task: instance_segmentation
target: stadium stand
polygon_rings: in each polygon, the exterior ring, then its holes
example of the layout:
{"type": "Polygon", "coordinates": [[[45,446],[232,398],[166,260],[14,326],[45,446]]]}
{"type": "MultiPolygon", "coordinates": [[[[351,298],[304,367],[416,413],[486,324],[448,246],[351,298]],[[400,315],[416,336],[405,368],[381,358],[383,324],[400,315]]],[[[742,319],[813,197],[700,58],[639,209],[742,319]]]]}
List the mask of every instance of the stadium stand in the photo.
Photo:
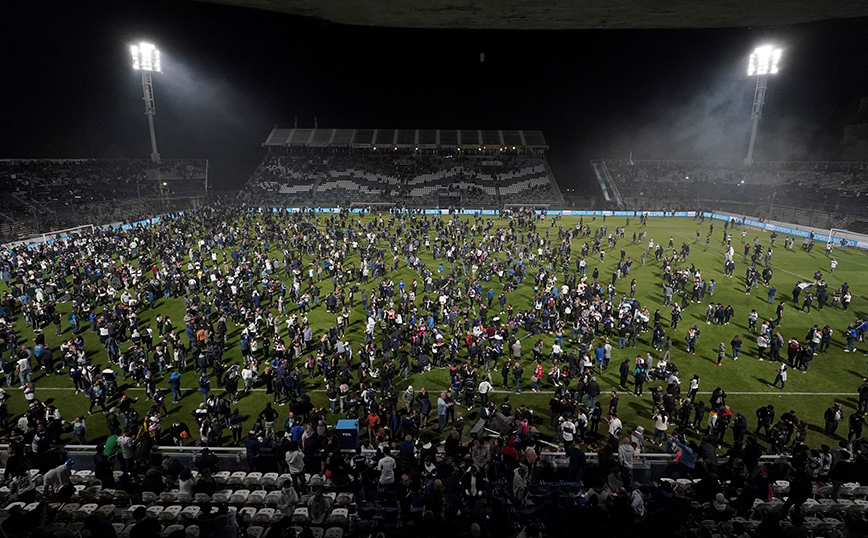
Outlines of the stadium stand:
{"type": "MultiPolygon", "coordinates": [[[[347,453],[341,466],[330,456],[327,473],[307,472],[302,477],[261,465],[271,459],[270,448],[253,463],[258,470],[232,470],[204,451],[187,467],[172,455],[154,455],[149,462],[137,459],[134,473],[115,470],[109,478],[74,463],[44,466],[21,473],[12,466],[2,471],[13,478],[0,492],[6,500],[0,509],[0,527],[7,536],[80,536],[100,524],[113,526],[117,536],[189,536],[307,536],[337,538],[373,535],[382,531],[387,537],[414,530],[433,537],[426,524],[465,533],[476,523],[485,536],[514,536],[532,525],[542,525],[547,536],[566,536],[570,526],[595,524],[599,528],[618,528],[618,536],[648,536],[653,525],[662,524],[676,536],[762,536],[801,526],[813,536],[836,537],[864,527],[868,500],[868,488],[859,485],[865,469],[842,481],[840,471],[866,465],[864,443],[857,443],[858,457],[851,463],[849,452],[840,449],[832,469],[819,476],[810,472],[813,455],[801,454],[807,465],[767,456],[751,464],[734,454],[728,461],[696,463],[696,472],[679,474],[687,465],[665,465],[671,470],[661,477],[641,475],[647,463],[638,458],[629,472],[617,464],[618,452],[607,446],[578,468],[571,461],[575,456],[542,452],[533,466],[528,464],[522,451],[521,464],[510,467],[501,441],[482,439],[468,451],[450,455],[425,446],[426,464],[421,463],[419,453],[391,456],[382,452],[347,453]],[[394,483],[382,484],[378,462],[386,458],[395,462],[394,483]],[[481,466],[477,459],[483,449],[492,455],[481,466]],[[148,526],[154,534],[140,534],[148,526]],[[58,488],[55,481],[69,484],[58,488]]],[[[682,448],[688,458],[701,451],[693,445],[682,448]]]]}
{"type": "Polygon", "coordinates": [[[511,204],[562,205],[564,200],[545,159],[546,144],[542,133],[525,131],[337,129],[274,129],[263,144],[270,151],[245,188],[242,196],[249,202],[279,205],[347,205],[363,203],[390,203],[426,207],[463,205],[488,208],[511,204]]]}
{"type": "Polygon", "coordinates": [[[0,159],[0,182],[5,188],[6,196],[0,197],[0,235],[5,238],[17,238],[28,234],[86,224],[98,224],[127,220],[133,215],[153,213],[153,205],[143,206],[136,201],[170,197],[176,198],[205,195],[207,181],[207,160],[165,160],[158,164],[142,159],[0,159]]]}
{"type": "Polygon", "coordinates": [[[605,176],[608,184],[614,183],[616,192],[620,193],[619,205],[639,210],[682,209],[719,209],[801,224],[824,227],[845,227],[855,219],[868,216],[868,163],[822,162],[758,162],[749,167],[739,162],[605,160],[592,163],[596,171],[605,176]]]}

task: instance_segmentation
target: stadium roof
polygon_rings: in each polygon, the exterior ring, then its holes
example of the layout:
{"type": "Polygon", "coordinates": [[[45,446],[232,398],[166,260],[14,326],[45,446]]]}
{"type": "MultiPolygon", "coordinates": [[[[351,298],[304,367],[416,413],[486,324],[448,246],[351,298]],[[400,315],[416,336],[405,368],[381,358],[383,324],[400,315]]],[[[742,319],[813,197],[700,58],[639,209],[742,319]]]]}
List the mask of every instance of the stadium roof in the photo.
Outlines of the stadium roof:
{"type": "Polygon", "coordinates": [[[488,149],[511,148],[526,150],[547,150],[548,146],[541,131],[509,130],[433,130],[389,129],[342,129],[274,128],[262,146],[267,147],[349,147],[361,149],[410,148],[430,149],[445,148],[481,148],[488,149]]]}
{"type": "Polygon", "coordinates": [[[671,0],[667,2],[641,2],[634,0],[551,0],[544,2],[528,2],[524,0],[480,0],[457,2],[446,0],[357,2],[353,0],[334,0],[326,2],[314,0],[202,0],[317,18],[340,24],[387,27],[456,29],[572,29],[603,28],[695,28],[772,26],[832,19],[868,16],[868,3],[849,0],[767,0],[760,2],[749,0],[671,0]]]}

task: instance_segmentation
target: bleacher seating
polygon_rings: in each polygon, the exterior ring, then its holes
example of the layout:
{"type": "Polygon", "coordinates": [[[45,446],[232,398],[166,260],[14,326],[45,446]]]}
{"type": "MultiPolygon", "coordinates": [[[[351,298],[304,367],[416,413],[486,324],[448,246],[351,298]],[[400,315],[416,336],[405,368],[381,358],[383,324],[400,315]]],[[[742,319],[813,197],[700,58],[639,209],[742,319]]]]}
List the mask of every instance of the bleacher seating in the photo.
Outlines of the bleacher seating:
{"type": "MultiPolygon", "coordinates": [[[[175,199],[192,196],[203,196],[208,164],[203,160],[167,160],[158,164],[142,159],[0,159],[0,182],[4,187],[4,196],[0,197],[0,214],[4,223],[35,221],[23,227],[23,231],[46,231],[86,224],[100,224],[128,219],[139,213],[128,206],[130,202],[169,196],[175,199]]],[[[15,235],[10,227],[4,235],[15,235]]],[[[153,213],[150,209],[141,213],[153,213]]]]}
{"type": "Polygon", "coordinates": [[[725,204],[743,204],[767,212],[774,206],[826,212],[830,214],[868,216],[868,163],[758,162],[749,167],[739,162],[643,161],[608,160],[603,162],[622,196],[625,206],[635,210],[691,209],[701,208],[726,210],[725,204]]]}
{"type": "MultiPolygon", "coordinates": [[[[161,525],[163,537],[180,530],[192,537],[200,533],[221,510],[233,515],[237,524],[248,537],[263,537],[290,528],[298,534],[307,529],[316,538],[341,538],[348,536],[367,536],[400,528],[408,529],[423,522],[429,493],[419,489],[399,498],[397,490],[378,486],[374,477],[365,478],[355,494],[317,475],[307,477],[314,490],[322,486],[328,509],[316,522],[307,502],[315,495],[309,491],[287,505],[281,489],[291,478],[287,475],[240,471],[215,473],[225,485],[223,490],[210,497],[200,493],[194,497],[181,495],[170,478],[164,479],[167,490],[159,494],[148,492],[133,495],[117,490],[101,489],[90,470],[77,470],[71,474],[76,490],[69,502],[62,504],[49,501],[45,528],[58,536],[78,536],[88,517],[93,515],[110,523],[120,537],[129,536],[135,522],[134,513],[140,506],[161,525]]],[[[660,485],[649,485],[639,490],[644,502],[651,504],[667,495],[675,499],[704,536],[735,536],[760,528],[765,519],[785,516],[782,510],[790,492],[790,482],[783,477],[771,481],[770,496],[761,495],[745,508],[741,505],[735,513],[737,491],[731,487],[723,471],[719,482],[715,474],[693,479],[662,476],[654,480],[660,485]],[[718,483],[711,490],[722,489],[727,503],[733,503],[730,516],[721,520],[710,519],[711,503],[699,497],[702,491],[709,491],[708,479],[718,483]]],[[[814,536],[837,536],[853,520],[863,521],[868,513],[868,489],[855,482],[841,484],[837,500],[830,497],[834,490],[830,483],[814,479],[813,496],[801,507],[805,528],[814,536]]],[[[507,502],[510,534],[535,519],[535,510],[555,494],[562,506],[580,511],[592,494],[591,486],[543,478],[530,485],[525,503],[519,506],[510,495],[502,496],[498,502],[507,502]]],[[[0,521],[6,519],[16,506],[30,512],[39,506],[36,502],[7,502],[0,506],[0,521]]],[[[769,460],[765,467],[770,476],[791,477],[795,472],[769,460]]],[[[508,485],[504,476],[488,481],[482,495],[487,497],[508,485]]],[[[447,511],[464,509],[467,499],[460,495],[444,499],[447,511]]],[[[437,472],[445,480],[457,467],[444,461],[437,472]]],[[[42,474],[35,470],[30,473],[35,483],[42,484],[42,474]]],[[[8,498],[11,489],[3,486],[0,495],[8,498]]],[[[44,491],[40,484],[36,489],[40,497],[44,491]]],[[[783,520],[784,529],[794,524],[783,520]]]]}
{"type": "Polygon", "coordinates": [[[510,156],[414,154],[368,151],[352,153],[329,151],[314,153],[283,153],[277,149],[268,155],[245,188],[244,195],[248,201],[261,204],[347,206],[354,203],[390,202],[415,206],[437,206],[440,193],[450,193],[449,200],[468,207],[498,207],[504,203],[559,204],[564,200],[550,175],[543,155],[510,156]]]}

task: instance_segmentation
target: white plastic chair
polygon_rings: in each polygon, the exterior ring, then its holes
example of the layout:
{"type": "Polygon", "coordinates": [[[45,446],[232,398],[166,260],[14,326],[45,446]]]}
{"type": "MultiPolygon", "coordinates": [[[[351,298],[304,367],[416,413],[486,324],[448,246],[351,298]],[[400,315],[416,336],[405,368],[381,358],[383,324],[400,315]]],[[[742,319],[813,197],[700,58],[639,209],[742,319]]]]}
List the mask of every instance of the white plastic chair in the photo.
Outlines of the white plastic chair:
{"type": "Polygon", "coordinates": [[[242,471],[236,471],[231,474],[226,483],[231,486],[241,486],[247,476],[247,473],[242,471]]]}
{"type": "Polygon", "coordinates": [[[201,509],[199,506],[191,505],[183,508],[179,515],[181,519],[185,519],[196,520],[201,513],[201,509]]]}
{"type": "Polygon", "coordinates": [[[278,473],[265,473],[262,477],[262,487],[268,489],[272,489],[278,487],[278,481],[279,477],[278,473]]]}
{"type": "Polygon", "coordinates": [[[292,523],[302,525],[306,525],[310,523],[310,518],[308,509],[305,507],[298,507],[293,511],[292,518],[292,523]]]}
{"type": "Polygon", "coordinates": [[[253,490],[262,487],[263,474],[260,472],[252,472],[247,474],[243,482],[244,487],[253,490]]]}
{"type": "Polygon", "coordinates": [[[257,509],[253,507],[245,506],[247,507],[240,508],[237,513],[237,517],[241,519],[244,522],[250,522],[257,513],[257,509]]]}
{"type": "Polygon", "coordinates": [[[178,518],[183,508],[182,506],[178,505],[167,506],[159,515],[159,518],[161,522],[171,523],[177,521],[178,518]]]}
{"type": "Polygon", "coordinates": [[[266,525],[270,524],[273,519],[275,515],[275,510],[272,508],[260,508],[254,516],[252,522],[256,524],[262,524],[266,525]]]}
{"type": "Polygon", "coordinates": [[[282,493],[279,491],[271,491],[266,495],[265,502],[267,506],[275,507],[280,501],[282,497],[282,493]]]}
{"type": "Polygon", "coordinates": [[[232,494],[232,490],[221,490],[216,492],[212,497],[212,502],[219,504],[223,504],[228,502],[232,494]]]}
{"type": "Polygon", "coordinates": [[[331,512],[326,519],[326,524],[330,526],[340,526],[342,527],[347,525],[349,521],[349,513],[348,509],[344,508],[334,508],[331,512]]]}
{"type": "Polygon", "coordinates": [[[242,504],[246,503],[248,498],[250,494],[250,490],[237,490],[230,496],[229,501],[232,504],[242,504]]]}
{"type": "Polygon", "coordinates": [[[268,492],[264,490],[257,490],[251,492],[247,499],[247,503],[252,505],[259,506],[263,505],[268,492]]]}

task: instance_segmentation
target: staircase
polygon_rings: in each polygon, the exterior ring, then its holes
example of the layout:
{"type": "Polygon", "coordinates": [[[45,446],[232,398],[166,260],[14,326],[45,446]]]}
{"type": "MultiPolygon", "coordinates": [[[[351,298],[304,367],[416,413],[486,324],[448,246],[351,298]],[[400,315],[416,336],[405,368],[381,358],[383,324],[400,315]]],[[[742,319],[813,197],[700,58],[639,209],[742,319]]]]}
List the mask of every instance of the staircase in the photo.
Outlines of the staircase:
{"type": "Polygon", "coordinates": [[[318,189],[322,183],[325,178],[327,174],[320,174],[318,178],[312,187],[310,191],[309,198],[309,202],[312,206],[315,204],[316,196],[318,189]]]}
{"type": "Polygon", "coordinates": [[[596,176],[605,200],[608,202],[613,202],[620,208],[624,208],[624,203],[617,186],[603,160],[597,161],[590,161],[596,176]]]}

